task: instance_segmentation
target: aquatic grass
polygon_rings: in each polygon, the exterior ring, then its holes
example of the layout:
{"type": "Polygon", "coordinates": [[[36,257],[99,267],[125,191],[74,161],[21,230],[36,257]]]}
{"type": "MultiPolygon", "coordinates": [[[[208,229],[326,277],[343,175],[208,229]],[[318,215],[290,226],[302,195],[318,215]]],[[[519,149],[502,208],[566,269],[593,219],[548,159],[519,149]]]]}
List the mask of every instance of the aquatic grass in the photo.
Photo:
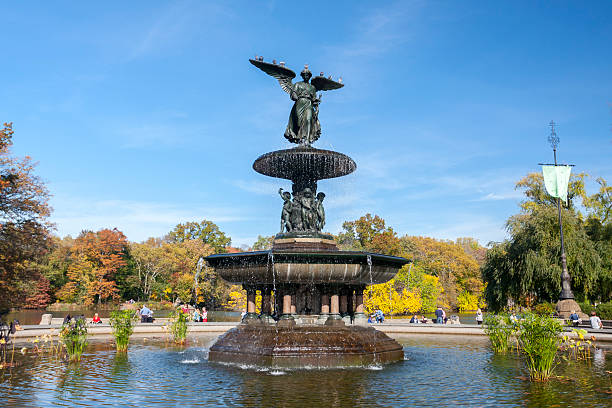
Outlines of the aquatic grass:
{"type": "Polygon", "coordinates": [[[575,336],[563,335],[560,350],[565,352],[562,356],[563,359],[568,360],[585,360],[591,357],[591,350],[596,348],[593,343],[596,337],[592,336],[589,340],[585,338],[587,331],[583,329],[573,329],[571,333],[575,336]]]}
{"type": "Polygon", "coordinates": [[[561,340],[559,336],[563,329],[562,323],[551,317],[532,314],[527,314],[519,322],[520,329],[518,333],[518,339],[523,353],[526,357],[526,362],[530,375],[530,379],[536,381],[546,381],[551,377],[554,369],[557,354],[561,340]]]}
{"type": "Polygon", "coordinates": [[[133,310],[116,310],[111,312],[110,319],[110,323],[116,343],[116,348],[118,352],[125,352],[128,350],[129,340],[134,330],[135,316],[133,310]]]}
{"type": "Polygon", "coordinates": [[[493,351],[497,353],[504,353],[508,351],[511,339],[516,330],[516,326],[512,322],[507,314],[502,314],[496,315],[490,314],[485,317],[484,324],[484,330],[490,340],[493,351]]]}
{"type": "Polygon", "coordinates": [[[62,325],[59,335],[62,342],[66,350],[69,360],[74,361],[80,361],[82,353],[83,353],[87,344],[87,326],[85,320],[81,318],[77,319],[72,319],[68,322],[62,325]]]}
{"type": "Polygon", "coordinates": [[[12,343],[12,349],[10,358],[10,362],[7,361],[7,353],[8,355],[7,346],[8,344],[5,338],[1,338],[3,339],[0,339],[0,369],[8,368],[14,366],[14,359],[15,345],[13,341],[12,343]]]}
{"type": "Polygon", "coordinates": [[[175,311],[170,315],[169,326],[169,330],[172,336],[175,343],[180,344],[184,344],[186,340],[188,315],[179,309],[175,311]]]}

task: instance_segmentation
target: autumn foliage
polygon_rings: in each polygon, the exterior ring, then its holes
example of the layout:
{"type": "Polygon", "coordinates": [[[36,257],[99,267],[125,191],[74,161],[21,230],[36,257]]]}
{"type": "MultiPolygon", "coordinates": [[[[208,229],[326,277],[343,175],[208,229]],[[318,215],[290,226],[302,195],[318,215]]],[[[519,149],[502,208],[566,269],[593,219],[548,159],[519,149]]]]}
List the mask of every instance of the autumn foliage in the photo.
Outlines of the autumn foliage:
{"type": "Polygon", "coordinates": [[[75,241],[70,253],[71,262],[67,272],[68,281],[57,296],[62,300],[82,303],[88,305],[105,301],[111,299],[118,299],[118,289],[114,277],[118,270],[126,266],[127,248],[128,243],[124,234],[116,229],[104,229],[95,233],[88,231],[82,232],[75,241]]]}
{"type": "Polygon", "coordinates": [[[23,304],[25,297],[43,288],[37,285],[36,274],[32,274],[31,264],[46,253],[50,225],[46,220],[50,212],[48,204],[49,194],[41,179],[34,174],[35,164],[29,157],[19,158],[10,155],[14,132],[11,123],[5,123],[0,131],[0,295],[0,310],[15,304],[23,304]]]}

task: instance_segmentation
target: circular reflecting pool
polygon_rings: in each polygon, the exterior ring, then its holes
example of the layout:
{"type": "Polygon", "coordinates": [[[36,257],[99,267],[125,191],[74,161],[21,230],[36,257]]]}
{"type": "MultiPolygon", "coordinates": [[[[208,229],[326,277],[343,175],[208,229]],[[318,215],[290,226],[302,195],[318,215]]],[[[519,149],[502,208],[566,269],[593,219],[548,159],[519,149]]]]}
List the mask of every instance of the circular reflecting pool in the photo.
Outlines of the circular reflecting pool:
{"type": "Polygon", "coordinates": [[[612,353],[597,352],[590,361],[569,364],[560,363],[555,373],[560,377],[543,384],[533,384],[526,380],[521,358],[514,354],[498,356],[491,353],[486,339],[478,337],[414,336],[396,337],[404,347],[406,360],[383,367],[374,366],[361,369],[307,370],[284,371],[253,367],[225,366],[207,362],[207,349],[215,340],[214,336],[195,336],[186,347],[175,347],[159,339],[134,339],[127,354],[117,354],[109,343],[92,341],[80,364],[70,364],[48,355],[38,355],[30,349],[23,357],[17,349],[13,358],[18,365],[11,369],[0,370],[0,406],[15,407],[46,407],[50,406],[91,407],[107,406],[186,407],[313,407],[324,406],[347,407],[404,407],[504,406],[557,407],[612,406],[611,384],[612,353]]]}

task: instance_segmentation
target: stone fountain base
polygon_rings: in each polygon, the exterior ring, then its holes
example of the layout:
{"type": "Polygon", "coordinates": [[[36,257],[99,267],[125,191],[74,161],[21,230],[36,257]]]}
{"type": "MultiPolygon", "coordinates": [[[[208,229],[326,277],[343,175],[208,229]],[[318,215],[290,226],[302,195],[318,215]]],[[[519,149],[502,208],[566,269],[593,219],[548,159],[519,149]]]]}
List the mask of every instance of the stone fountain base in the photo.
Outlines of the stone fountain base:
{"type": "Polygon", "coordinates": [[[371,327],[353,326],[278,326],[259,324],[242,324],[222,335],[209,351],[209,361],[224,363],[284,368],[312,367],[317,368],[355,367],[387,363],[403,360],[404,354],[401,346],[393,339],[371,327]]]}

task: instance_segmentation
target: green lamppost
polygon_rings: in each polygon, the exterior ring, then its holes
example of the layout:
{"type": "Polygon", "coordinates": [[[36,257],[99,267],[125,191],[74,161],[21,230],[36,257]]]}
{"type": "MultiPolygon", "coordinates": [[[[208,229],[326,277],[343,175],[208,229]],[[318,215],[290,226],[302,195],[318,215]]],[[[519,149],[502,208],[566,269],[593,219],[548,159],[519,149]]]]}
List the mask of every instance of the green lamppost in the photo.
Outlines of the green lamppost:
{"type": "MultiPolygon", "coordinates": [[[[571,291],[570,276],[567,267],[566,257],[564,245],[564,239],[561,212],[561,198],[557,196],[557,204],[561,246],[561,258],[562,268],[561,281],[562,289],[559,298],[560,300],[571,299],[575,299],[572,290],[571,291]]],[[[548,138],[549,143],[553,149],[554,161],[554,167],[560,166],[557,162],[556,151],[559,144],[560,140],[556,133],[554,121],[550,121],[551,132],[548,138]]],[[[564,167],[568,165],[560,165],[564,167]]]]}
{"type": "Polygon", "coordinates": [[[540,163],[543,167],[544,179],[546,188],[550,195],[556,198],[560,234],[561,252],[561,264],[562,268],[561,279],[561,290],[557,307],[558,314],[569,314],[568,309],[579,311],[579,307],[574,300],[574,295],[571,288],[571,279],[567,267],[567,263],[564,242],[563,228],[561,210],[561,197],[567,197],[569,179],[571,168],[575,165],[567,164],[558,164],[556,154],[560,140],[556,133],[554,120],[550,124],[551,130],[548,141],[553,150],[554,163],[548,164],[540,163]],[[560,306],[567,303],[564,308],[560,306]]]}

